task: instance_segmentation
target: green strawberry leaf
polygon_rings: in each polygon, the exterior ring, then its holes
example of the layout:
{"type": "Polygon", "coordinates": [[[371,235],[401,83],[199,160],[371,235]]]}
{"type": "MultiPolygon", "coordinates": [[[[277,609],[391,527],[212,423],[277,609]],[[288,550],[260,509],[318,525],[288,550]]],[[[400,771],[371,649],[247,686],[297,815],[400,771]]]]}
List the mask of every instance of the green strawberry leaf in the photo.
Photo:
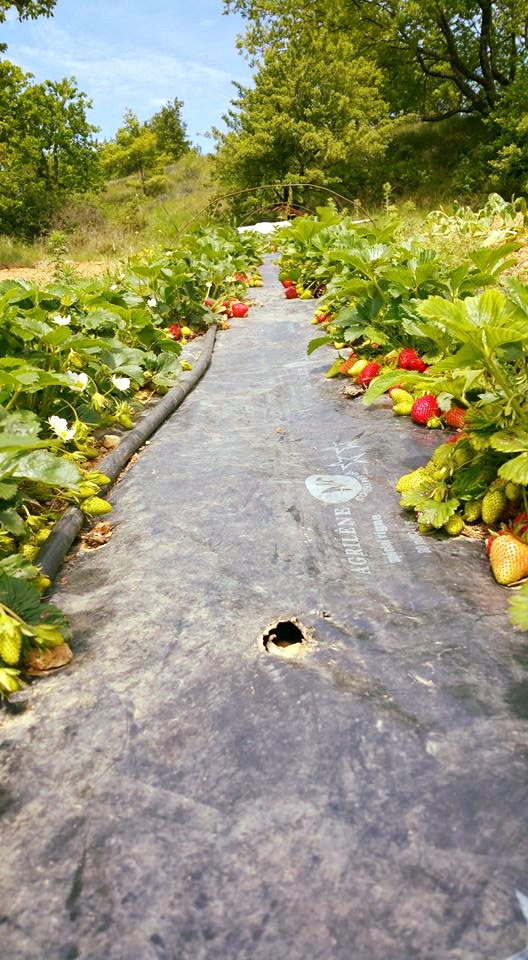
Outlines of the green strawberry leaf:
{"type": "Polygon", "coordinates": [[[0,510],[0,524],[10,533],[18,537],[24,536],[25,531],[24,522],[17,512],[17,511],[9,507],[8,509],[0,510]]]}
{"type": "Polygon", "coordinates": [[[329,336],[323,336],[312,339],[307,346],[307,355],[310,356],[314,351],[318,349],[322,346],[332,343],[332,338],[329,336]]]}
{"type": "Polygon", "coordinates": [[[36,450],[18,458],[12,471],[13,476],[41,482],[54,487],[76,488],[81,478],[80,472],[77,466],[71,462],[60,458],[45,450],[36,450]]]}
{"type": "Polygon", "coordinates": [[[423,382],[423,378],[421,374],[415,372],[398,369],[397,369],[378,375],[368,388],[364,396],[363,401],[366,406],[370,405],[387,391],[393,385],[400,384],[405,388],[414,386],[418,383],[423,382]]]}
{"type": "Polygon", "coordinates": [[[525,630],[528,630],[528,584],[521,588],[514,598],[510,602],[510,619],[513,624],[525,630]]]}
{"type": "Polygon", "coordinates": [[[493,435],[490,439],[490,444],[494,450],[510,453],[514,453],[524,451],[528,451],[528,431],[520,430],[513,432],[504,431],[493,435]]]}
{"type": "Polygon", "coordinates": [[[6,480],[2,480],[0,483],[0,499],[5,505],[16,498],[18,492],[18,488],[17,483],[6,480]]]}
{"type": "Polygon", "coordinates": [[[39,618],[41,603],[41,598],[37,589],[29,583],[19,578],[2,574],[0,577],[0,602],[16,613],[22,620],[30,622],[37,622],[39,618]]]}
{"type": "Polygon", "coordinates": [[[528,452],[523,452],[518,456],[508,461],[499,468],[498,475],[503,479],[523,485],[528,485],[528,452]]]}
{"type": "Polygon", "coordinates": [[[418,519],[420,523],[428,524],[439,529],[453,516],[461,502],[457,498],[439,502],[433,499],[419,501],[416,505],[416,510],[418,514],[418,519]]]}
{"type": "Polygon", "coordinates": [[[19,554],[19,552],[8,556],[0,561],[0,576],[5,575],[19,579],[33,580],[40,572],[38,568],[19,554]]]}

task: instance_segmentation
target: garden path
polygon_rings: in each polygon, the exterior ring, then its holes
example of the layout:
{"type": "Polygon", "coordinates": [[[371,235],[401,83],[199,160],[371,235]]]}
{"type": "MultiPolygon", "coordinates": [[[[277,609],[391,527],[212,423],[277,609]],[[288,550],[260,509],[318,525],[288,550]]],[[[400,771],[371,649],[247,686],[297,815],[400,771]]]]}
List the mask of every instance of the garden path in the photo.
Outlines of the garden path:
{"type": "Polygon", "coordinates": [[[461,539],[443,541],[418,537],[412,521],[402,516],[392,486],[401,473],[423,463],[439,435],[394,417],[382,404],[372,410],[340,396],[341,383],[324,379],[325,351],[306,357],[313,303],[284,301],[274,265],[267,261],[260,306],[219,336],[210,370],[186,402],[156,436],[112,491],[114,534],[107,546],[69,561],[54,597],[73,622],[76,658],[69,670],[30,687],[26,712],[2,719],[2,856],[0,870],[0,953],[11,960],[462,960],[502,960],[527,944],[528,932],[515,890],[528,893],[526,826],[528,686],[526,641],[508,623],[505,591],[493,583],[481,544],[461,539]],[[257,639],[273,620],[296,616],[312,636],[293,659],[264,649],[257,639]]]}

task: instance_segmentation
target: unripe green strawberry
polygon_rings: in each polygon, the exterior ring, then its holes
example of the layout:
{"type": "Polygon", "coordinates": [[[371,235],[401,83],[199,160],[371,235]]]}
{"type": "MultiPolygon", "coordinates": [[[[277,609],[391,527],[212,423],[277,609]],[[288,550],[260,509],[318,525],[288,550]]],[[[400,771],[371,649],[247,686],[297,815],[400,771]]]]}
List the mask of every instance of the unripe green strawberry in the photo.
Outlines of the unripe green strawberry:
{"type": "Polygon", "coordinates": [[[399,493],[404,493],[408,491],[420,487],[425,482],[431,482],[431,476],[425,468],[421,467],[413,471],[400,477],[395,486],[395,490],[399,493]]]}
{"type": "Polygon", "coordinates": [[[22,556],[31,563],[37,556],[39,551],[37,545],[32,543],[26,543],[21,546],[19,551],[22,556]]]}
{"type": "Polygon", "coordinates": [[[409,401],[404,401],[394,404],[392,409],[395,414],[400,415],[410,415],[412,409],[413,403],[412,397],[409,401]]]}
{"type": "Polygon", "coordinates": [[[443,488],[438,488],[434,490],[433,495],[433,500],[439,503],[444,501],[445,497],[445,486],[441,487],[443,488]]]}
{"type": "Polygon", "coordinates": [[[405,390],[401,388],[395,387],[390,390],[390,397],[394,404],[406,403],[410,402],[412,407],[414,400],[412,395],[405,390]]]}
{"type": "Polygon", "coordinates": [[[464,528],[464,520],[458,515],[453,515],[444,525],[444,530],[451,536],[457,536],[461,533],[464,528]]]}
{"type": "Polygon", "coordinates": [[[120,425],[127,429],[131,429],[134,425],[132,418],[127,414],[121,414],[117,419],[120,425]]]}
{"type": "Polygon", "coordinates": [[[89,481],[84,481],[79,484],[78,492],[80,497],[84,499],[96,495],[99,489],[99,485],[93,482],[89,481]]]}
{"type": "Polygon", "coordinates": [[[18,622],[12,617],[3,611],[0,611],[0,658],[7,664],[13,666],[18,663],[20,656],[22,644],[22,633],[18,622]]]}
{"type": "Polygon", "coordinates": [[[84,475],[86,481],[95,483],[102,486],[107,484],[111,482],[110,478],[104,474],[98,471],[91,471],[84,475]]]}
{"type": "Polygon", "coordinates": [[[482,502],[482,519],[485,524],[492,527],[499,520],[503,513],[507,504],[506,497],[502,489],[489,490],[484,496],[482,502]]]}
{"type": "Polygon", "coordinates": [[[32,583],[39,592],[42,593],[47,590],[51,583],[51,579],[43,574],[38,574],[32,581],[32,583]]]}
{"type": "Polygon", "coordinates": [[[464,520],[469,523],[475,522],[480,519],[482,511],[482,502],[479,500],[469,501],[464,504],[464,520]]]}
{"type": "Polygon", "coordinates": [[[469,437],[469,442],[473,450],[477,452],[482,452],[486,451],[489,447],[489,440],[482,436],[475,434],[471,434],[469,437]]]}
{"type": "Polygon", "coordinates": [[[42,544],[46,542],[49,537],[51,533],[51,528],[44,528],[40,530],[35,534],[35,543],[40,546],[42,544]]]}
{"type": "Polygon", "coordinates": [[[356,361],[356,362],[350,369],[349,373],[353,376],[357,376],[367,365],[369,361],[365,359],[361,359],[356,361]]]}
{"type": "Polygon", "coordinates": [[[509,480],[504,489],[505,494],[506,498],[510,501],[515,501],[520,498],[522,489],[520,485],[509,480]]]}
{"type": "Polygon", "coordinates": [[[442,426],[442,422],[440,418],[435,415],[427,420],[426,426],[430,429],[437,429],[442,426]]]}
{"type": "Polygon", "coordinates": [[[423,523],[419,523],[418,526],[418,532],[421,534],[426,534],[430,532],[434,529],[432,525],[430,524],[423,523]]]}
{"type": "Polygon", "coordinates": [[[457,445],[454,452],[453,456],[453,460],[456,467],[460,467],[469,462],[472,458],[471,452],[466,447],[457,445]]]}
{"type": "Polygon", "coordinates": [[[108,501],[96,496],[94,496],[84,500],[80,506],[83,513],[89,516],[97,516],[106,514],[111,512],[112,508],[108,501]]]}

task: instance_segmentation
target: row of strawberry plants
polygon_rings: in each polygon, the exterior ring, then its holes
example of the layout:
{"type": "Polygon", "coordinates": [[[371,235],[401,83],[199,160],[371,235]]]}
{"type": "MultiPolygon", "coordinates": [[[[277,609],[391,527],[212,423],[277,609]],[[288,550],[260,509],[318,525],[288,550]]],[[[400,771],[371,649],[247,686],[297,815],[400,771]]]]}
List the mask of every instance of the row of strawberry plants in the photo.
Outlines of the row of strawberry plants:
{"type": "Polygon", "coordinates": [[[67,504],[76,503],[89,518],[110,512],[110,504],[98,494],[109,479],[91,465],[101,452],[100,438],[111,428],[130,429],[141,406],[138,397],[162,395],[174,384],[181,370],[189,367],[181,357],[183,344],[215,322],[225,325],[231,315],[243,316],[248,309],[243,300],[248,286],[261,283],[256,269],[261,257],[261,244],[253,235],[240,235],[230,228],[201,229],[185,237],[178,248],[132,258],[113,277],[74,281],[59,274],[49,283],[41,287],[22,280],[0,282],[0,697],[20,688],[24,671],[41,651],[63,644],[69,637],[68,624],[58,609],[40,597],[49,584],[36,563],[39,551],[67,504]]]}
{"type": "MultiPolygon", "coordinates": [[[[322,295],[314,320],[321,332],[309,345],[309,352],[329,343],[338,353],[326,376],[350,376],[365,393],[366,406],[389,394],[394,415],[409,416],[424,427],[455,431],[433,454],[428,463],[397,481],[402,507],[414,512],[422,534],[441,532],[448,535],[485,535],[493,573],[499,583],[512,586],[528,576],[528,286],[509,275],[524,232],[524,223],[498,217],[495,204],[493,246],[484,244],[451,261],[435,249],[430,237],[403,237],[401,225],[394,218],[377,228],[371,223],[354,224],[333,214],[295,224],[282,241],[281,273],[288,297],[322,295]]],[[[510,602],[513,623],[528,629],[528,584],[510,602]]],[[[482,215],[475,214],[476,224],[482,223],[482,215]]]]}

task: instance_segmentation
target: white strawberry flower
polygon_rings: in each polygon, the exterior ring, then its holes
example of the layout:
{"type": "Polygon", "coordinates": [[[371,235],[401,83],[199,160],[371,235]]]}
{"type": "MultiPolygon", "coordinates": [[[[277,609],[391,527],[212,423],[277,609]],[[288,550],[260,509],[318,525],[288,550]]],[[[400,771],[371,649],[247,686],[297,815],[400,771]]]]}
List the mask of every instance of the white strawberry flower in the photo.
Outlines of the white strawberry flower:
{"type": "Polygon", "coordinates": [[[71,439],[75,436],[75,428],[69,428],[66,419],[53,415],[48,418],[48,422],[51,428],[58,438],[64,441],[67,441],[71,439]]]}
{"type": "Polygon", "coordinates": [[[85,390],[88,383],[88,377],[86,373],[82,372],[67,371],[67,375],[70,380],[70,385],[71,389],[77,392],[82,392],[85,390]]]}
{"type": "Polygon", "coordinates": [[[59,314],[57,314],[51,318],[55,324],[59,326],[65,326],[71,324],[71,316],[69,315],[64,316],[59,314]]]}
{"type": "Polygon", "coordinates": [[[154,308],[157,306],[157,302],[156,298],[153,296],[147,300],[147,304],[150,308],[154,308]]]}
{"type": "Polygon", "coordinates": [[[129,389],[131,383],[130,378],[122,376],[121,377],[114,373],[111,378],[112,382],[116,389],[121,391],[125,391],[129,389]]]}

